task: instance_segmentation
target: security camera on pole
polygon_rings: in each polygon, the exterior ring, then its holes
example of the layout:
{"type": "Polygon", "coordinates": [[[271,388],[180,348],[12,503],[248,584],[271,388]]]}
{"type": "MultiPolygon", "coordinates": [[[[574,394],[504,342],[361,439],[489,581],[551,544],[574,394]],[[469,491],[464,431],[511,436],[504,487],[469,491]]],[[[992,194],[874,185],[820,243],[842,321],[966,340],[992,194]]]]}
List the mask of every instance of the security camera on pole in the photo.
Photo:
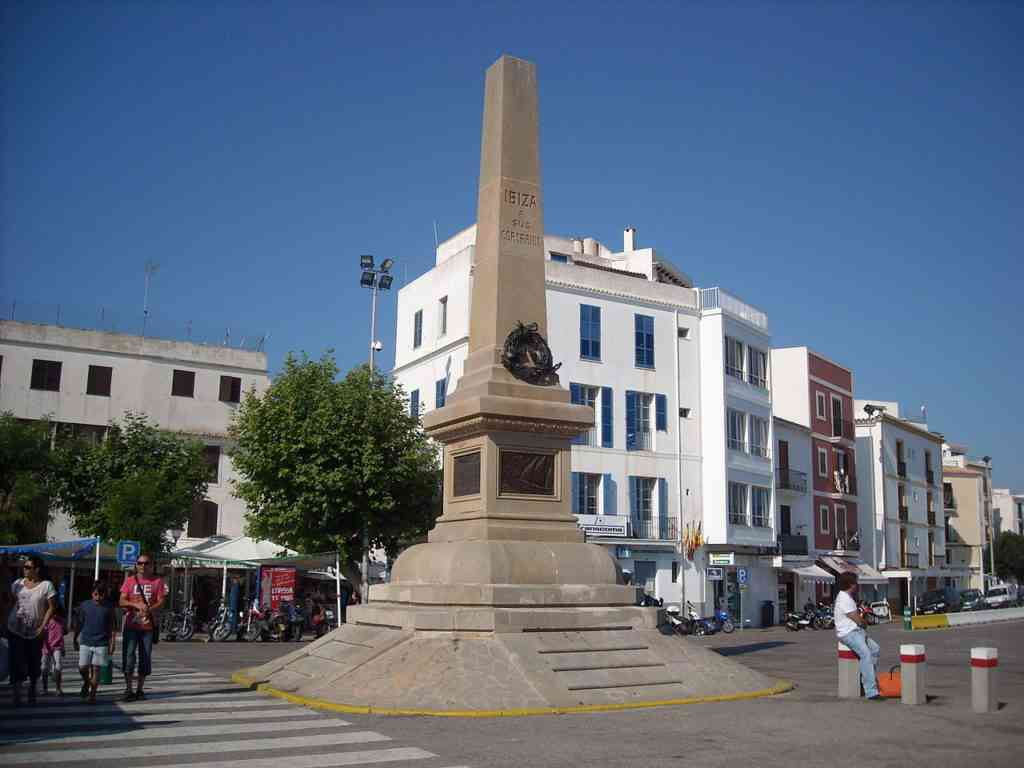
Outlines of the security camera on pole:
{"type": "MultiPolygon", "coordinates": [[[[393,280],[390,270],[394,263],[392,259],[386,257],[379,266],[375,268],[373,255],[364,254],[360,256],[361,277],[360,285],[372,290],[369,356],[369,371],[371,388],[375,369],[374,354],[383,348],[382,342],[375,339],[375,321],[378,290],[390,290],[393,280]]],[[[363,603],[369,603],[369,585],[368,581],[369,561],[369,537],[367,524],[364,520],[362,532],[362,580],[361,597],[363,603]]]]}

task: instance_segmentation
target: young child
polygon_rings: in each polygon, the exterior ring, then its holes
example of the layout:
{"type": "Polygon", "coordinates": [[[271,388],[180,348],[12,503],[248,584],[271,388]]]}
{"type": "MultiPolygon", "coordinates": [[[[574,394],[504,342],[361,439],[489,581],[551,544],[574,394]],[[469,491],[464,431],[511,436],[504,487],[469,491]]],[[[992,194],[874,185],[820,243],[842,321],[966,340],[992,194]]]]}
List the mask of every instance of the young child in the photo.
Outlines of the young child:
{"type": "Polygon", "coordinates": [[[83,682],[81,696],[91,704],[95,704],[101,667],[105,667],[113,651],[114,635],[114,607],[107,599],[108,590],[105,583],[97,581],[93,585],[92,598],[82,603],[79,609],[78,629],[79,653],[79,669],[83,682]]]}
{"type": "Polygon", "coordinates": [[[48,684],[49,674],[53,674],[56,692],[58,696],[63,696],[62,683],[62,669],[64,650],[64,637],[66,633],[66,622],[63,614],[63,610],[58,600],[54,611],[43,632],[42,655],[42,690],[44,695],[48,693],[48,684]]]}

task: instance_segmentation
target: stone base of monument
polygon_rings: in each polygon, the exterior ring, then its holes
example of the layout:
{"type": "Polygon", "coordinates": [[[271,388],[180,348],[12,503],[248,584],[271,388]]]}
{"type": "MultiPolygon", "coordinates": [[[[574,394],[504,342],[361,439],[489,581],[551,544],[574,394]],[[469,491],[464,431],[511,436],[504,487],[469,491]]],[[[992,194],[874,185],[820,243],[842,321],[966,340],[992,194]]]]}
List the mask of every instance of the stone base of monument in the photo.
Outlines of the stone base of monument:
{"type": "Polygon", "coordinates": [[[308,705],[385,714],[504,715],[679,704],[702,700],[747,698],[784,692],[793,686],[765,676],[699,645],[698,641],[659,631],[659,609],[632,607],[451,607],[436,608],[389,603],[350,607],[348,623],[306,647],[237,675],[236,680],[308,705]]]}

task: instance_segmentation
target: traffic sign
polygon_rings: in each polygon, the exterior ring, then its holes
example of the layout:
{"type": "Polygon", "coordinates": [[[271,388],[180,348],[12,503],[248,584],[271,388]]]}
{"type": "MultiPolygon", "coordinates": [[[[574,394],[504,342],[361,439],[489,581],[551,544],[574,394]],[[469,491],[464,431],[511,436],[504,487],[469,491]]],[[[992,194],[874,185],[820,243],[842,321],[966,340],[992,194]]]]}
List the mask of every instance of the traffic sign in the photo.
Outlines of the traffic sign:
{"type": "Polygon", "coordinates": [[[737,574],[737,582],[741,585],[747,585],[749,578],[749,570],[745,567],[738,567],[736,572],[737,574]]]}
{"type": "Polygon", "coordinates": [[[116,558],[119,564],[123,567],[127,567],[134,566],[141,552],[141,545],[140,541],[124,540],[118,542],[116,550],[116,558]]]}
{"type": "Polygon", "coordinates": [[[718,567],[710,567],[706,569],[707,580],[712,581],[723,581],[723,569],[718,567]]]}

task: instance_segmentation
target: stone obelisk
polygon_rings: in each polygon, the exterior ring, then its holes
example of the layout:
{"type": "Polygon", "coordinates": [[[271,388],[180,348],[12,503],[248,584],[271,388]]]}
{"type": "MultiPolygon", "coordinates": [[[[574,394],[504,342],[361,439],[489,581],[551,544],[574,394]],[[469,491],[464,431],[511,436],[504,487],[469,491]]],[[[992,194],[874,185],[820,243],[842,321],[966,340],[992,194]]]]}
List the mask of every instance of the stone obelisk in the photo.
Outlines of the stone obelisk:
{"type": "Polygon", "coordinates": [[[564,707],[662,702],[698,696],[770,690],[772,681],[714,653],[659,634],[657,609],[635,607],[635,589],[622,584],[621,572],[605,548],[585,543],[570,509],[570,438],[593,426],[593,410],[571,403],[548,349],[536,69],[531,63],[504,55],[487,70],[469,346],[464,372],[446,406],[424,416],[424,428],[444,446],[444,510],[426,542],[404,551],[392,566],[390,583],[371,587],[372,602],[348,610],[349,623],[307,647],[249,671],[237,678],[305,699],[411,713],[552,711],[564,707]]]}

